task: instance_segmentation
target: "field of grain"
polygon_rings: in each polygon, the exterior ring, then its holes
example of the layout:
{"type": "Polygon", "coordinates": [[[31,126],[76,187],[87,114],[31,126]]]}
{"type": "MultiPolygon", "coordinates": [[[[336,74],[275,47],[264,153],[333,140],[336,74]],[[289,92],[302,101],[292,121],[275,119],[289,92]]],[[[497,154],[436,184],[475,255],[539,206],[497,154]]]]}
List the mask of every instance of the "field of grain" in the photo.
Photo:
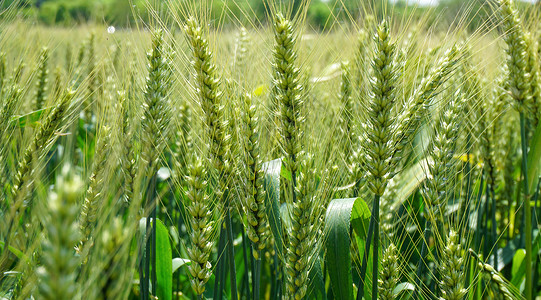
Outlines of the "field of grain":
{"type": "Polygon", "coordinates": [[[17,18],[16,10],[4,10],[0,26],[0,299],[427,299],[541,299],[541,241],[539,217],[541,213],[541,29],[536,4],[527,11],[519,10],[513,0],[488,1],[482,12],[491,17],[474,31],[460,14],[447,30],[425,19],[393,14],[391,9],[371,15],[368,5],[361,19],[348,22],[329,19],[321,32],[306,25],[302,7],[295,13],[281,1],[268,1],[269,23],[252,22],[243,26],[210,21],[204,7],[170,0],[149,24],[127,28],[90,24],[73,27],[47,27],[17,18]]]}

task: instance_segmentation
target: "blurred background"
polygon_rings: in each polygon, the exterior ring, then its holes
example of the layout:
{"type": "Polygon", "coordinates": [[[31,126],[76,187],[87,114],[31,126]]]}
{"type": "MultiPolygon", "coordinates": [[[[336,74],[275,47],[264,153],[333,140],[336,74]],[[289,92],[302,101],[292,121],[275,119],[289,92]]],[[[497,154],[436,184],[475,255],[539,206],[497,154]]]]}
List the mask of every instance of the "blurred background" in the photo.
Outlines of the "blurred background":
{"type": "MultiPolygon", "coordinates": [[[[0,5],[4,9],[10,6],[19,6],[19,18],[32,19],[42,24],[50,26],[73,26],[85,23],[98,23],[119,28],[133,27],[137,23],[146,24],[149,19],[149,6],[158,11],[167,10],[166,0],[0,0],[0,5]]],[[[468,20],[468,26],[473,29],[478,27],[479,23],[490,17],[490,0],[373,0],[373,11],[368,13],[377,14],[385,10],[392,10],[392,14],[396,16],[405,15],[416,17],[426,16],[427,9],[432,11],[430,23],[438,20],[438,24],[445,26],[458,22],[456,19],[460,12],[461,18],[468,20]]],[[[192,0],[185,3],[205,5],[210,12],[214,25],[225,27],[231,26],[238,22],[256,25],[266,24],[267,8],[264,0],[192,0]]],[[[360,20],[367,12],[361,10],[361,2],[367,0],[311,0],[307,13],[307,24],[314,30],[332,30],[326,25],[329,18],[335,18],[345,23],[360,20]]],[[[541,11],[541,0],[517,1],[520,6],[527,6],[525,10],[532,12],[541,11]]],[[[295,9],[307,0],[284,0],[295,9]]]]}

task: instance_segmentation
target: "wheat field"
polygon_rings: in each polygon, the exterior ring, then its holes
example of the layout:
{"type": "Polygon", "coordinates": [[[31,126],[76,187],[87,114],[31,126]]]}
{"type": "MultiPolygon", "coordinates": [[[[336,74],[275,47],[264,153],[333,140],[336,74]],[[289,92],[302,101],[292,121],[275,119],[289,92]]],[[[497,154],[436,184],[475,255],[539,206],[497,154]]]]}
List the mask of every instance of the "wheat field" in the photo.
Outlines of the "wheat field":
{"type": "Polygon", "coordinates": [[[541,35],[539,4],[519,5],[512,0],[486,1],[481,12],[488,18],[472,30],[471,20],[459,13],[451,24],[441,24],[430,8],[419,14],[398,14],[388,2],[376,11],[377,1],[362,2],[362,16],[343,19],[330,17],[322,30],[310,27],[305,18],[309,0],[295,8],[286,1],[266,1],[267,20],[250,20],[251,12],[244,7],[240,15],[210,19],[211,1],[168,1],[158,10],[151,10],[151,22],[116,28],[95,21],[72,27],[47,26],[18,17],[17,7],[3,10],[0,24],[0,299],[431,299],[541,299],[541,241],[539,217],[541,210],[541,35]]]}

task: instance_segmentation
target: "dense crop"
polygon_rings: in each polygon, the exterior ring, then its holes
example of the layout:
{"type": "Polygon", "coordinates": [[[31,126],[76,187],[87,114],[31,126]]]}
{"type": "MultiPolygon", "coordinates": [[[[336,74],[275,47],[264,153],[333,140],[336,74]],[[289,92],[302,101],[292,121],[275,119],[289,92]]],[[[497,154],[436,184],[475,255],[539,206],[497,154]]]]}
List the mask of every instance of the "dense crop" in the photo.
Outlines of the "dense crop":
{"type": "Polygon", "coordinates": [[[541,296],[541,237],[539,230],[541,171],[541,36],[535,11],[524,18],[512,0],[498,0],[485,6],[494,16],[481,30],[469,33],[463,19],[447,32],[434,31],[425,22],[402,19],[389,13],[363,16],[362,20],[343,27],[329,25],[330,31],[314,33],[305,28],[302,6],[295,15],[283,2],[269,3],[269,26],[245,26],[233,31],[210,27],[206,8],[169,1],[166,12],[155,12],[155,22],[146,29],[114,30],[97,25],[71,29],[45,28],[8,18],[3,18],[0,49],[0,299],[331,299],[534,299],[541,296]]]}

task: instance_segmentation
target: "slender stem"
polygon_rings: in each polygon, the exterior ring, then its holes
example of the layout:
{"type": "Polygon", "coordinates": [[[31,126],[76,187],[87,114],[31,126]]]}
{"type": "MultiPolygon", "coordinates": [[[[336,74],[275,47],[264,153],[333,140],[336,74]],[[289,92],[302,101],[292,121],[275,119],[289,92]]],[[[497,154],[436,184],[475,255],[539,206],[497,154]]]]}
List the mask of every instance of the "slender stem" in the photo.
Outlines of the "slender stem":
{"type": "MultiPolygon", "coordinates": [[[[256,266],[255,266],[256,264],[254,254],[250,255],[251,259],[251,265],[252,287],[252,295],[255,299],[255,291],[256,287],[255,286],[256,280],[255,276],[256,270],[255,271],[256,266]]],[[[251,253],[253,253],[254,249],[252,245],[250,248],[251,249],[251,253]]]]}
{"type": "Polygon", "coordinates": [[[536,185],[535,191],[533,194],[532,200],[534,204],[532,208],[533,213],[532,218],[532,226],[534,226],[539,223],[538,217],[540,205],[539,200],[539,195],[541,191],[541,175],[538,180],[537,187],[536,185]]]}
{"type": "MultiPolygon", "coordinates": [[[[510,224],[511,216],[511,212],[513,204],[513,203],[512,199],[508,199],[507,202],[507,209],[506,211],[507,215],[507,219],[510,224]]],[[[507,235],[507,244],[511,239],[511,226],[507,226],[507,231],[506,229],[507,235]]],[[[513,191],[512,187],[514,186],[511,184],[515,182],[506,182],[506,185],[509,184],[509,188],[508,188],[510,192],[509,191],[510,195],[513,191]]],[[[513,135],[509,135],[509,144],[512,144],[513,142],[513,135]]],[[[511,194],[509,198],[513,197],[511,196],[511,194]]]]}
{"type": "MultiPolygon", "coordinates": [[[[260,283],[261,263],[261,258],[255,260],[254,266],[255,264],[254,271],[255,271],[253,275],[254,287],[253,292],[254,300],[256,300],[260,299],[260,283]]],[[[261,255],[260,252],[259,255],[261,255]]]]}
{"type": "MultiPolygon", "coordinates": [[[[178,200],[177,203],[178,212],[177,216],[177,232],[181,233],[182,221],[184,220],[183,215],[183,210],[181,205],[182,201],[178,200]]],[[[177,295],[176,300],[180,300],[180,288],[181,282],[180,284],[181,273],[179,269],[176,273],[176,285],[177,295]]],[[[181,257],[180,254],[180,247],[177,249],[179,257],[181,257]]]]}
{"type": "Polygon", "coordinates": [[[150,261],[151,250],[150,248],[149,241],[151,229],[151,225],[150,218],[147,217],[146,221],[145,240],[144,242],[145,244],[144,269],[143,270],[143,290],[142,299],[144,300],[148,300],[149,298],[149,288],[148,283],[149,285],[150,261]]]}
{"type": "MultiPolygon", "coordinates": [[[[469,236],[465,236],[471,231],[469,230],[470,210],[470,201],[472,197],[472,170],[469,157],[471,156],[467,151],[467,159],[465,165],[465,173],[467,178],[466,185],[466,191],[465,200],[462,204],[464,207],[460,210],[465,212],[461,215],[460,226],[463,226],[465,230],[459,230],[459,235],[461,234],[460,232],[464,232],[464,236],[465,240],[469,240],[469,236]]],[[[471,274],[470,267],[467,267],[466,270],[465,281],[466,279],[466,286],[470,286],[471,278],[471,274]]],[[[471,133],[468,133],[467,137],[466,144],[467,149],[471,149],[471,133]]]]}
{"type": "Polygon", "coordinates": [[[271,271],[272,278],[271,285],[271,299],[276,300],[274,299],[279,299],[278,296],[278,289],[280,285],[279,276],[278,271],[279,273],[278,256],[278,252],[276,248],[277,247],[274,247],[275,251],[275,253],[272,259],[273,267],[271,271]]]}
{"type": "Polygon", "coordinates": [[[224,296],[224,291],[226,291],[227,268],[229,259],[228,255],[226,253],[226,242],[227,238],[225,237],[226,233],[225,230],[225,226],[224,229],[224,246],[222,254],[223,256],[223,262],[222,267],[219,274],[220,278],[219,288],[220,288],[218,300],[222,300],[224,296]]]}
{"type": "Polygon", "coordinates": [[[152,295],[157,296],[156,289],[157,285],[156,262],[156,241],[157,219],[157,209],[158,205],[155,197],[157,178],[155,174],[151,180],[150,190],[149,193],[151,193],[151,200],[150,204],[151,204],[153,208],[151,213],[152,219],[152,231],[150,239],[151,247],[151,266],[152,264],[151,273],[152,291],[152,295]]]}
{"type": "Polygon", "coordinates": [[[482,191],[484,183],[484,177],[482,174],[478,193],[477,206],[478,204],[477,211],[477,220],[475,236],[475,246],[477,251],[481,250],[480,249],[481,243],[481,235],[480,233],[482,218],[481,199],[482,191]]]}
{"type": "MultiPolygon", "coordinates": [[[[289,170],[291,173],[292,182],[291,187],[291,195],[292,203],[296,203],[296,173],[291,170],[289,170]]],[[[290,156],[290,161],[295,162],[296,162],[296,156],[297,155],[293,154],[291,155],[290,156]]]]}
{"type": "MultiPolygon", "coordinates": [[[[510,223],[511,217],[512,203],[512,199],[508,199],[507,202],[506,210],[505,211],[508,224],[510,223]]],[[[511,239],[511,231],[510,227],[512,226],[507,226],[506,235],[506,241],[508,244],[511,239]]],[[[507,183],[505,184],[509,184],[511,183],[507,183]]]]}
{"type": "Polygon", "coordinates": [[[541,187],[541,176],[538,181],[537,188],[536,186],[535,192],[533,195],[533,199],[534,206],[532,210],[533,210],[532,223],[535,224],[539,224],[538,217],[539,212],[538,211],[540,206],[539,199],[539,195],[541,187]]]}
{"type": "MultiPolygon", "coordinates": [[[[431,275],[430,293],[428,294],[428,298],[431,299],[439,299],[434,296],[437,292],[436,289],[436,285],[438,285],[438,287],[440,282],[441,282],[440,273],[435,270],[435,265],[431,265],[429,271],[430,277],[431,275]]],[[[444,226],[443,221],[442,223],[441,220],[436,224],[436,232],[444,232],[444,226]]],[[[434,262],[440,262],[440,255],[438,250],[435,250],[433,254],[432,254],[434,262]]],[[[427,250],[430,251],[430,249],[427,250]]]]}
{"type": "Polygon", "coordinates": [[[523,204],[525,215],[525,230],[523,234],[525,235],[525,247],[526,253],[525,258],[526,272],[525,276],[526,278],[525,291],[527,300],[532,300],[532,233],[531,204],[529,198],[528,184],[528,180],[527,157],[528,152],[526,143],[525,120],[524,113],[520,111],[521,147],[522,145],[522,166],[524,185],[524,204],[523,204]]]}
{"type": "Polygon", "coordinates": [[[424,268],[426,264],[424,257],[426,256],[428,240],[430,238],[431,228],[431,223],[427,220],[425,220],[425,227],[423,235],[423,242],[422,246],[419,260],[417,268],[417,272],[415,281],[415,287],[412,299],[418,299],[417,297],[422,284],[423,288],[425,286],[424,282],[421,281],[421,277],[424,271],[424,268]]]}
{"type": "MultiPolygon", "coordinates": [[[[375,225],[375,211],[376,207],[373,205],[371,214],[371,218],[369,224],[369,226],[365,243],[365,249],[363,253],[363,260],[361,266],[358,287],[358,292],[355,300],[361,300],[364,295],[364,285],[365,279],[368,260],[368,256],[370,249],[373,234],[375,225]]],[[[376,202],[376,198],[379,205],[379,196],[375,195],[374,198],[374,205],[376,202]]]]}
{"type": "Polygon", "coordinates": [[[277,297],[276,299],[278,300],[283,298],[282,291],[283,291],[284,281],[281,279],[279,279],[278,283],[280,284],[277,287],[277,297]]]}
{"type": "MultiPolygon", "coordinates": [[[[466,227],[466,229],[469,222],[470,204],[471,197],[472,183],[472,178],[471,173],[472,171],[468,155],[468,160],[465,164],[465,169],[467,178],[466,187],[466,193],[465,200],[463,204],[464,206],[463,208],[464,212],[463,216],[464,220],[461,220],[460,225],[466,227]]],[[[468,232],[465,229],[464,232],[468,232]]]]}
{"type": "Polygon", "coordinates": [[[537,290],[538,286],[539,276],[539,260],[541,259],[541,255],[538,254],[534,263],[533,273],[533,280],[532,295],[536,295],[537,290]]]}
{"type": "MultiPolygon", "coordinates": [[[[140,280],[139,288],[141,299],[145,299],[145,286],[146,288],[145,281],[145,261],[146,263],[145,254],[145,249],[147,248],[142,246],[140,250],[140,255],[141,259],[139,262],[139,282],[140,280]]],[[[146,245],[146,232],[145,234],[142,238],[141,245],[146,245]]]]}
{"type": "Polygon", "coordinates": [[[492,236],[492,241],[494,253],[494,267],[497,271],[499,269],[498,262],[498,237],[497,233],[496,212],[496,200],[495,195],[494,186],[492,183],[490,186],[490,191],[492,202],[491,216],[492,236]]]}
{"type": "Polygon", "coordinates": [[[483,232],[483,237],[485,237],[485,239],[483,242],[483,253],[484,257],[488,257],[490,250],[490,246],[491,239],[489,231],[488,233],[489,211],[489,205],[490,201],[489,190],[488,178],[485,187],[485,196],[484,209],[484,213],[483,232]]]}
{"type": "MultiPolygon", "coordinates": [[[[145,246],[144,249],[144,255],[143,260],[144,266],[140,270],[141,299],[146,300],[150,299],[149,290],[149,281],[152,280],[152,294],[156,296],[156,281],[157,283],[156,274],[156,214],[157,202],[155,202],[155,198],[157,175],[153,174],[147,187],[145,197],[145,207],[151,207],[151,214],[146,218],[145,239],[143,242],[145,246]],[[151,272],[151,263],[152,265],[152,275],[151,272]]],[[[153,165],[151,162],[148,167],[149,170],[153,170],[153,165]]]]}
{"type": "MultiPolygon", "coordinates": [[[[250,293],[249,274],[247,270],[251,269],[250,268],[250,264],[248,259],[248,252],[249,250],[250,252],[249,256],[250,255],[252,258],[250,261],[253,261],[253,256],[250,251],[248,248],[249,241],[247,238],[244,228],[242,228],[241,233],[242,241],[243,259],[246,272],[244,272],[243,277],[243,284],[242,282],[243,288],[240,290],[244,291],[245,295],[249,295],[250,293]]],[[[250,245],[250,249],[252,248],[250,245]]],[[[253,269],[253,265],[252,263],[252,267],[253,269]]]]}
{"type": "Polygon", "coordinates": [[[353,188],[352,194],[353,198],[355,198],[359,197],[359,193],[361,188],[361,179],[356,179],[355,184],[353,188]]]}
{"type": "MultiPolygon", "coordinates": [[[[520,218],[520,225],[516,227],[519,228],[519,247],[524,249],[525,245],[524,237],[523,233],[525,229],[525,220],[524,211],[523,211],[520,218]]],[[[517,209],[521,207],[522,207],[522,203],[521,198],[522,193],[523,185],[519,184],[517,190],[515,197],[515,204],[517,209]]],[[[521,172],[522,174],[522,169],[521,172]]]]}
{"type": "Polygon", "coordinates": [[[220,231],[220,235],[218,245],[218,257],[217,266],[215,270],[215,283],[214,290],[213,299],[221,299],[222,297],[222,289],[221,282],[223,281],[222,274],[222,269],[224,269],[224,260],[223,251],[225,247],[225,236],[224,227],[220,226],[221,230],[220,231]]]}
{"type": "Polygon", "coordinates": [[[230,206],[228,205],[225,222],[226,222],[227,241],[227,245],[226,249],[229,259],[230,277],[231,299],[238,300],[237,291],[236,273],[235,260],[234,249],[232,229],[231,215],[230,210],[230,206]]]}
{"type": "Polygon", "coordinates": [[[372,299],[377,300],[378,294],[378,257],[379,235],[379,205],[380,197],[378,196],[374,198],[375,202],[374,204],[375,210],[375,215],[374,234],[373,257],[373,263],[372,284],[372,299]]]}

